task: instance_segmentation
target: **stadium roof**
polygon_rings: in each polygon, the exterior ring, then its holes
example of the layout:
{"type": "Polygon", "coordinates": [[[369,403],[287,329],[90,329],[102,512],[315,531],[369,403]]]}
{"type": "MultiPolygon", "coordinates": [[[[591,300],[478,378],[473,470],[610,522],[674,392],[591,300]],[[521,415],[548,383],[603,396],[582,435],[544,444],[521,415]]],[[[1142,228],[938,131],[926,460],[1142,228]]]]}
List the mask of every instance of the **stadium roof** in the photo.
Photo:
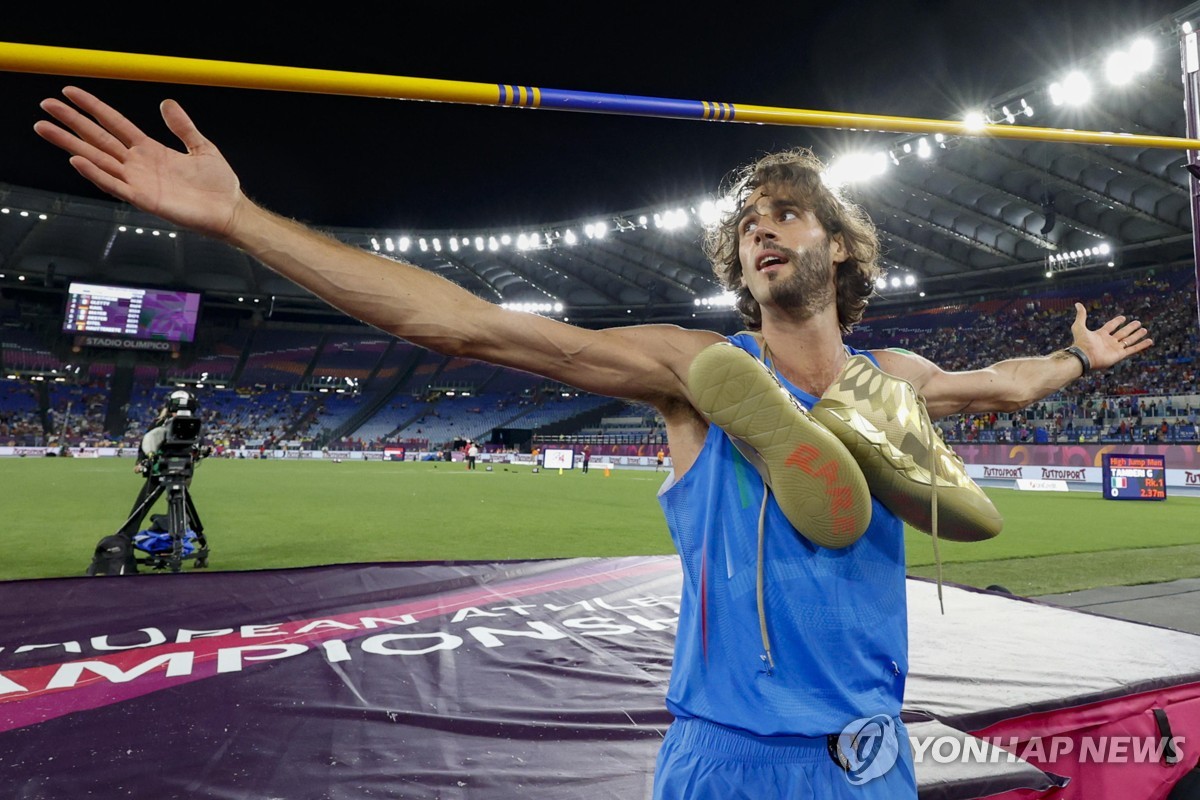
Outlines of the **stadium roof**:
{"type": "MultiPolygon", "coordinates": [[[[1188,263],[1193,259],[1190,187],[1185,151],[977,138],[841,131],[816,133],[791,129],[628,118],[599,127],[599,116],[393,102],[422,125],[429,114],[443,126],[486,119],[500,134],[513,116],[561,135],[573,158],[544,151],[544,167],[525,174],[523,201],[541,198],[544,204],[485,213],[468,201],[476,188],[451,171],[443,151],[437,151],[448,185],[421,177],[428,212],[363,213],[361,225],[317,223],[348,243],[416,263],[491,301],[562,304],[571,321],[595,327],[650,319],[722,327],[733,315],[701,304],[720,293],[699,247],[699,216],[724,170],[780,144],[806,144],[835,166],[846,166],[856,154],[879,175],[846,185],[846,192],[866,208],[882,234],[888,275],[901,283],[882,287],[874,309],[948,302],[1045,283],[1047,271],[1076,275],[1188,263]],[[614,123],[631,138],[606,147],[647,149],[649,168],[630,159],[631,172],[654,171],[654,161],[679,169],[682,155],[704,165],[641,194],[601,192],[589,202],[589,140],[574,148],[569,137],[593,126],[611,136],[614,123]],[[711,138],[698,145],[691,129],[731,131],[711,138]],[[675,153],[701,146],[702,153],[675,153]]],[[[96,195],[22,125],[23,150],[56,177],[0,185],[0,273],[0,288],[18,288],[15,276],[26,275],[26,284],[60,290],[66,280],[154,285],[204,291],[213,303],[275,299],[278,308],[325,309],[324,305],[232,248],[164,226],[159,221],[96,195]]],[[[1068,49],[1080,56],[1039,63],[1045,72],[961,109],[982,111],[995,123],[1185,136],[1178,23],[1200,18],[1200,4],[1194,4],[1135,27],[1115,12],[1106,21],[1106,37],[1094,26],[1068,49]],[[1112,50],[1129,47],[1140,34],[1152,42],[1153,62],[1118,86],[1104,77],[1112,50]],[[1068,66],[1091,78],[1091,97],[1084,105],[1054,104],[1051,83],[1067,83],[1068,66]]],[[[248,111],[231,112],[238,124],[220,120],[213,107],[236,90],[171,88],[239,169],[250,192],[278,211],[296,216],[320,213],[315,207],[289,206],[288,196],[338,193],[313,183],[329,176],[282,174],[276,182],[239,166],[255,161],[255,146],[245,141],[248,111]]],[[[129,101],[110,84],[83,83],[146,123],[147,98],[164,96],[163,86],[139,85],[129,101]]],[[[63,83],[62,78],[4,75],[2,84],[45,94],[63,83]]],[[[329,114],[331,99],[296,96],[277,103],[287,112],[308,104],[329,114]]],[[[798,104],[730,94],[724,100],[794,107],[798,104]]],[[[212,57],[271,64],[269,47],[260,58],[234,53],[212,57]]],[[[701,86],[674,96],[691,100],[712,90],[701,86]]],[[[891,99],[869,113],[900,113],[891,99]]],[[[482,174],[490,191],[506,176],[482,174]]],[[[314,58],[304,65],[344,69],[314,58]]],[[[487,138],[492,128],[475,127],[474,136],[487,138]]],[[[595,84],[563,88],[609,91],[595,84]]],[[[269,107],[260,98],[255,107],[264,116],[269,107]]],[[[875,69],[887,69],[887,50],[875,69]]],[[[915,113],[929,107],[924,93],[915,113]]],[[[409,149],[423,145],[405,136],[409,149]]]]}

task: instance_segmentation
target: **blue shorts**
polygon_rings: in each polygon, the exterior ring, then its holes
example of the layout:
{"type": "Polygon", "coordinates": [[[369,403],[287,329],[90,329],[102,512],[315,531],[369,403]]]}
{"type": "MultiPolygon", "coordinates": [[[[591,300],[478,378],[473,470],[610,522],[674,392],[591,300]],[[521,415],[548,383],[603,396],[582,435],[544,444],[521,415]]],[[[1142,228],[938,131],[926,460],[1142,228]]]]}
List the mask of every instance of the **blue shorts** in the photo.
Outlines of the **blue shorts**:
{"type": "Polygon", "coordinates": [[[758,736],[697,719],[679,718],[671,724],[657,758],[653,800],[762,800],[768,798],[787,800],[916,800],[917,790],[911,749],[905,729],[898,720],[894,721],[898,745],[896,762],[883,773],[858,783],[837,760],[836,745],[832,748],[828,737],[758,736]]]}

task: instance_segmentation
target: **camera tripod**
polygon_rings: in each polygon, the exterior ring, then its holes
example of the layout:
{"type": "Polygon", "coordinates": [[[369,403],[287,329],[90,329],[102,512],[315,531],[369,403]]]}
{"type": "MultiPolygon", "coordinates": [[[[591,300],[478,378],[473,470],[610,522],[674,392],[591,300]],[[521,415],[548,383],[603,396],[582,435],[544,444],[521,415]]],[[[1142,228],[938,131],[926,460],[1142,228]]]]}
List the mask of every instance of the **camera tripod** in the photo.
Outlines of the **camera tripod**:
{"type": "Polygon", "coordinates": [[[207,568],[209,551],[202,524],[187,487],[187,477],[168,474],[149,478],[156,483],[148,493],[143,487],[144,496],[135,506],[122,529],[130,525],[135,520],[141,520],[158,499],[165,493],[167,497],[167,528],[171,541],[171,550],[161,553],[150,553],[145,557],[135,559],[137,563],[146,565],[156,570],[168,569],[176,573],[180,571],[185,560],[194,560],[195,568],[207,568]],[[183,551],[190,523],[196,539],[196,547],[190,554],[183,551]]]}

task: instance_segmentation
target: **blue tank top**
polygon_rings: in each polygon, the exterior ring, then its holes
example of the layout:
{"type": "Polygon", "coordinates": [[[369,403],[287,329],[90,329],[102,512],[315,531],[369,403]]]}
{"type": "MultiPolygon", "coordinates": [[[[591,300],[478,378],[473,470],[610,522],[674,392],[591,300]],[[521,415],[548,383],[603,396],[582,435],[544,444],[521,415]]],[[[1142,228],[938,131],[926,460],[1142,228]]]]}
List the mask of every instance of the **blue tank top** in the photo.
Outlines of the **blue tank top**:
{"type": "MultiPolygon", "coordinates": [[[[758,522],[765,486],[761,478],[718,426],[710,426],[698,459],[684,475],[660,490],[659,499],[682,564],[683,584],[679,622],[667,706],[674,716],[699,718],[761,735],[821,736],[839,732],[852,720],[884,713],[894,717],[900,712],[908,661],[903,523],[874,498],[870,527],[855,544],[840,550],[821,548],[798,535],[771,496],[766,511],[763,568],[765,618],[774,666],[767,670],[756,597],[758,522]]],[[[728,340],[758,358],[760,349],[753,335],[742,333],[728,340]]],[[[818,400],[781,378],[783,385],[807,408],[818,400]]]]}

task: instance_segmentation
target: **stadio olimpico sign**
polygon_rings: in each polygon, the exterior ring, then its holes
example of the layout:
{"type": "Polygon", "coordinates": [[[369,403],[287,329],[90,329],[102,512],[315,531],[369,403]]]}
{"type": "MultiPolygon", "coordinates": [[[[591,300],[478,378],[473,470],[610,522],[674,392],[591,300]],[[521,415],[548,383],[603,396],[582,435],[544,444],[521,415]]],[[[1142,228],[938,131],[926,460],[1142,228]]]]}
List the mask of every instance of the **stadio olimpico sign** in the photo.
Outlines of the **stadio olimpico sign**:
{"type": "Polygon", "coordinates": [[[172,342],[152,340],[123,339],[119,338],[93,336],[77,337],[76,344],[80,346],[92,347],[115,348],[129,350],[149,350],[167,352],[176,350],[177,346],[172,342]]]}

